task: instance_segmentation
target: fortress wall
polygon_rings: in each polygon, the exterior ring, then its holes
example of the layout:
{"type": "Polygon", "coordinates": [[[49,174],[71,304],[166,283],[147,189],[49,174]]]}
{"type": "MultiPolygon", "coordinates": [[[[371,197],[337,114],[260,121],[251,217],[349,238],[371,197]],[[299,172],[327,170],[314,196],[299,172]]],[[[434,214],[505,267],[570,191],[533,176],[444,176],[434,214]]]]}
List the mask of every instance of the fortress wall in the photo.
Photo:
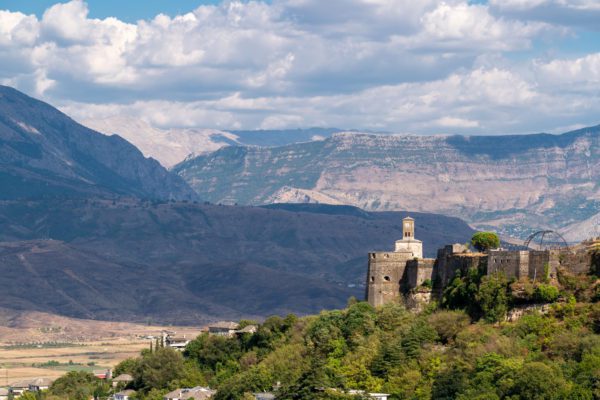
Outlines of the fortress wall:
{"type": "Polygon", "coordinates": [[[591,267],[592,261],[592,255],[591,251],[578,251],[574,252],[562,252],[558,255],[559,263],[560,267],[564,268],[568,271],[575,274],[584,274],[589,272],[591,267]]]}
{"type": "Polygon", "coordinates": [[[375,253],[369,253],[369,257],[367,283],[367,300],[372,306],[376,307],[392,301],[397,301],[400,296],[400,292],[401,284],[405,275],[407,261],[413,259],[412,252],[379,252],[375,253]]]}
{"type": "Polygon", "coordinates": [[[544,272],[545,274],[546,264],[550,275],[550,259],[548,251],[530,250],[529,253],[529,270],[527,275],[525,275],[531,279],[542,280],[545,278],[544,272]]]}
{"type": "Polygon", "coordinates": [[[494,250],[489,253],[488,257],[487,274],[490,275],[500,272],[505,274],[507,278],[517,278],[529,276],[530,272],[529,259],[529,251],[516,251],[494,250]]]}
{"type": "Polygon", "coordinates": [[[418,260],[411,260],[407,262],[406,281],[406,287],[409,289],[415,288],[421,286],[425,280],[430,279],[433,283],[434,277],[434,267],[436,260],[434,259],[420,259],[418,260]]]}
{"type": "Polygon", "coordinates": [[[458,270],[465,274],[470,269],[477,269],[487,256],[480,253],[462,253],[467,249],[462,245],[448,245],[443,248],[438,250],[437,261],[433,278],[437,285],[442,288],[446,287],[454,278],[458,270]]]}

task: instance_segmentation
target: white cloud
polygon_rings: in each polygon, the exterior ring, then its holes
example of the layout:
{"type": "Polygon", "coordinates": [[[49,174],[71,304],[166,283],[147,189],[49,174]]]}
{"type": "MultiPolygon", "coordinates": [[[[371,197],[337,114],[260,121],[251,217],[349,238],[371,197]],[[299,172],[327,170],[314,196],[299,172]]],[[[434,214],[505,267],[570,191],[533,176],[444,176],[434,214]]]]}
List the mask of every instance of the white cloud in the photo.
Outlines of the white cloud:
{"type": "Polygon", "coordinates": [[[435,119],[434,124],[441,127],[458,128],[474,128],[479,126],[479,122],[471,120],[461,118],[451,117],[443,117],[436,120],[435,119]]]}
{"type": "Polygon", "coordinates": [[[535,67],[540,75],[540,79],[543,79],[545,84],[550,85],[565,85],[582,84],[587,86],[587,89],[594,90],[598,90],[600,85],[600,52],[573,59],[559,59],[544,63],[536,62],[535,67]]]}
{"type": "MultiPolygon", "coordinates": [[[[594,119],[599,106],[574,107],[595,95],[585,87],[598,89],[598,53],[573,59],[511,61],[504,55],[529,49],[539,36],[564,32],[539,18],[510,17],[518,10],[531,10],[531,2],[512,0],[502,3],[492,0],[490,6],[451,0],[444,2],[429,0],[276,0],[272,3],[228,1],[215,6],[203,5],[187,14],[171,17],[162,15],[130,25],[115,18],[91,19],[85,1],[75,0],[50,6],[41,19],[16,12],[0,11],[0,80],[40,96],[82,119],[115,114],[138,116],[160,126],[195,126],[225,128],[270,128],[292,126],[330,126],[425,132],[447,128],[477,131],[530,130],[538,123],[549,129],[548,124],[567,126],[594,119]],[[568,100],[570,104],[557,111],[555,106],[568,100]]],[[[561,1],[535,0],[534,8],[553,3],[565,7],[561,1]]],[[[582,1],[576,7],[590,10],[594,3],[582,1]]]]}
{"type": "Polygon", "coordinates": [[[482,47],[493,50],[511,50],[530,47],[530,39],[548,27],[541,23],[524,23],[517,21],[507,21],[496,18],[489,13],[487,6],[479,5],[458,4],[453,6],[442,2],[435,10],[423,16],[424,32],[431,38],[430,42],[445,43],[452,43],[455,47],[473,50],[473,46],[482,47]]]}

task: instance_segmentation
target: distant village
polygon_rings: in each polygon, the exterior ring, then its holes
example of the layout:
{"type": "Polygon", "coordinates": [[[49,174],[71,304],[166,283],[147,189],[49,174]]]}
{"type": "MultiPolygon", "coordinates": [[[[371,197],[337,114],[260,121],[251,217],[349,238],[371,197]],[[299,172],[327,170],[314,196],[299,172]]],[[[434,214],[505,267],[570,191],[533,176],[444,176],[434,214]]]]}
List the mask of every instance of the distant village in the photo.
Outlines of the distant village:
{"type": "MultiPolygon", "coordinates": [[[[0,400],[17,399],[26,392],[34,393],[49,389],[54,380],[45,377],[31,379],[12,382],[6,387],[0,388],[0,400]]],[[[93,375],[98,378],[110,382],[116,393],[109,400],[129,400],[135,391],[124,388],[134,380],[130,374],[123,374],[113,377],[111,369],[93,370],[93,375]]],[[[252,334],[257,331],[258,325],[247,325],[241,328],[238,323],[229,321],[221,321],[209,325],[203,330],[210,335],[229,337],[244,334],[252,334]]],[[[166,394],[162,400],[204,400],[212,397],[216,391],[206,387],[196,387],[192,388],[180,388],[166,394]]],[[[183,351],[193,338],[178,336],[176,331],[163,331],[161,337],[147,336],[143,337],[152,345],[155,340],[162,346],[171,348],[178,351],[183,351]]],[[[269,397],[269,393],[257,393],[256,399],[267,400],[275,397],[269,397]]]]}

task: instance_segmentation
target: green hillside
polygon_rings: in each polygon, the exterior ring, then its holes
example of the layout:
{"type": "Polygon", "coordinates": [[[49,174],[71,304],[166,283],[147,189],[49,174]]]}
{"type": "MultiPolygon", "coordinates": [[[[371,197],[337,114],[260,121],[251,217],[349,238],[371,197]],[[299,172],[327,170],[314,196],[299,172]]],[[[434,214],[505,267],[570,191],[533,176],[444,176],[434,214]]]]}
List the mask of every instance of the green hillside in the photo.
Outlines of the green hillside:
{"type": "MultiPolygon", "coordinates": [[[[600,399],[600,255],[595,251],[589,274],[570,275],[563,271],[555,281],[545,283],[508,280],[502,276],[483,276],[476,270],[455,279],[444,292],[440,304],[431,304],[418,314],[410,312],[402,304],[394,303],[378,308],[350,299],[347,308],[299,318],[294,315],[270,317],[258,326],[256,333],[239,333],[230,338],[203,334],[188,344],[183,354],[157,344],[136,359],[129,359],[117,366],[115,374],[128,373],[134,377],[128,388],[136,390],[135,399],[156,400],[177,387],[209,386],[218,390],[213,399],[254,399],[253,393],[272,391],[278,399],[361,399],[364,393],[388,393],[391,399],[532,399],[600,399]],[[531,297],[522,296],[530,285],[531,297]],[[514,311],[520,307],[522,314],[516,317],[514,311]]],[[[82,377],[72,374],[63,378],[50,389],[50,393],[61,398],[73,395],[61,388],[82,377]]],[[[97,382],[88,384],[89,392],[110,393],[97,382]]],[[[254,323],[240,320],[240,328],[254,323]]]]}

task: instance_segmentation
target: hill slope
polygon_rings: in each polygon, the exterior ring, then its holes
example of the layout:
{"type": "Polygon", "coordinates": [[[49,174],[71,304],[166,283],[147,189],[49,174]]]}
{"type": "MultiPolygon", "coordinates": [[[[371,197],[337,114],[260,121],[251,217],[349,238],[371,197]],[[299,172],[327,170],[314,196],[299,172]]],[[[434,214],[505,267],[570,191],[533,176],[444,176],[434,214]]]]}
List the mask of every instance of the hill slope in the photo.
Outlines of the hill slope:
{"type": "Polygon", "coordinates": [[[0,85],[0,199],[6,199],[57,196],[101,196],[132,195],[144,198],[177,199],[195,199],[196,195],[183,180],[165,170],[157,161],[145,158],[137,148],[118,136],[105,136],[80,125],[59,111],[47,104],[29,97],[9,87],[0,85]]]}
{"type": "Polygon", "coordinates": [[[392,210],[409,209],[458,216],[481,227],[491,227],[516,236],[524,236],[532,229],[540,227],[560,228],[584,221],[600,211],[600,125],[559,135],[544,134],[482,137],[339,134],[323,141],[294,144],[275,148],[229,147],[185,161],[174,168],[203,198],[218,203],[261,204],[284,201],[326,202],[353,205],[369,210],[392,210]]]}
{"type": "MultiPolygon", "coordinates": [[[[230,318],[276,314],[317,312],[324,308],[342,307],[350,295],[363,296],[368,251],[391,249],[395,239],[401,237],[401,220],[407,213],[369,213],[349,207],[285,205],[283,209],[221,206],[199,204],[146,202],[135,200],[49,200],[45,201],[0,201],[0,277],[0,284],[4,289],[0,301],[0,307],[49,312],[87,318],[143,320],[148,316],[165,322],[180,323],[196,323],[207,318],[230,318]]],[[[418,237],[424,241],[426,255],[433,255],[438,247],[449,242],[465,242],[473,231],[461,220],[437,215],[410,213],[416,220],[418,237]]]]}

